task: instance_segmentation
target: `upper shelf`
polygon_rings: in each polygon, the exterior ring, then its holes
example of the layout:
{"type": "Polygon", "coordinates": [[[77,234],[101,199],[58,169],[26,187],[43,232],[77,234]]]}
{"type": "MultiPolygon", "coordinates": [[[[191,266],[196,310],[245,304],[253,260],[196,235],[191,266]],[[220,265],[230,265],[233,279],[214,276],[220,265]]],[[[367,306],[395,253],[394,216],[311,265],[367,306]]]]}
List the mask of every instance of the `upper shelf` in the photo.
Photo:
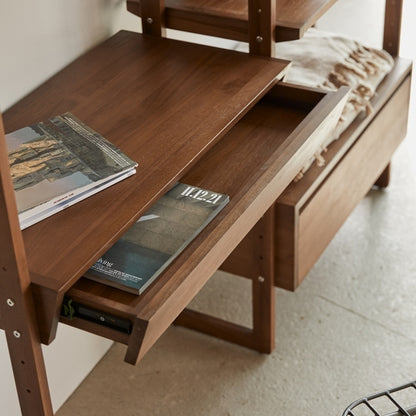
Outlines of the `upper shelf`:
{"type": "Polygon", "coordinates": [[[23,234],[32,283],[56,293],[64,293],[89,267],[104,252],[136,221],[143,212],[198,160],[204,152],[222,137],[284,74],[288,62],[161,38],[151,37],[125,31],[119,33],[79,58],[6,112],[3,117],[6,131],[11,131],[68,111],[108,139],[139,164],[135,175],[25,230],[23,234]]]}
{"type": "MultiPolygon", "coordinates": [[[[248,0],[165,0],[166,10],[165,23],[168,28],[190,32],[248,42],[248,0]]],[[[315,23],[337,0],[277,0],[275,35],[276,42],[298,39],[302,37],[305,31],[315,23]]],[[[140,0],[127,0],[127,9],[137,16],[141,16],[141,5],[140,0]]]]}

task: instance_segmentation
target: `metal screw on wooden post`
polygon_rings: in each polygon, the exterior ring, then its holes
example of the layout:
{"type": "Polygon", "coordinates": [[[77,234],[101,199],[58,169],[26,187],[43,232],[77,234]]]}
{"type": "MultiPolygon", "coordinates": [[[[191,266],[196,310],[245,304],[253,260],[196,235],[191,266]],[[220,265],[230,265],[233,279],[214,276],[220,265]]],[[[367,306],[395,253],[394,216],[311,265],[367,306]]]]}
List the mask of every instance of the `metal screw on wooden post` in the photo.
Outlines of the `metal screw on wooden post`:
{"type": "Polygon", "coordinates": [[[21,337],[21,333],[19,331],[15,330],[14,329],[13,334],[15,338],[19,338],[21,337]]]}
{"type": "Polygon", "coordinates": [[[261,36],[257,36],[256,39],[257,42],[259,43],[263,42],[263,37],[261,36]]]}
{"type": "Polygon", "coordinates": [[[264,277],[260,276],[259,275],[258,280],[261,284],[262,283],[265,281],[264,277]]]}
{"type": "Polygon", "coordinates": [[[13,307],[15,305],[15,301],[11,298],[8,298],[6,302],[8,306],[13,307]]]}
{"type": "Polygon", "coordinates": [[[153,23],[153,19],[150,17],[149,17],[146,19],[147,23],[152,24],[153,23]]]}

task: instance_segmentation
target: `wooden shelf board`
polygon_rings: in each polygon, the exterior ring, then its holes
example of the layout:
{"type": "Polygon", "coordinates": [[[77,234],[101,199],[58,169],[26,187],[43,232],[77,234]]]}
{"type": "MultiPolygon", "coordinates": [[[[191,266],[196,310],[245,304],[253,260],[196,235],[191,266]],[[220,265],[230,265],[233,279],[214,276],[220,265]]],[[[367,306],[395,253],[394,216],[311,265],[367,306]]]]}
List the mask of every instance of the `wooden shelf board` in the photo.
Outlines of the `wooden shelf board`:
{"type": "Polygon", "coordinates": [[[72,113],[112,142],[140,165],[135,175],[25,230],[23,234],[32,282],[61,296],[118,237],[161,195],[237,122],[284,73],[287,62],[159,38],[147,37],[133,32],[120,32],[78,59],[14,106],[4,114],[6,131],[11,131],[68,111],[72,113]]]}
{"type": "MultiPolygon", "coordinates": [[[[166,0],[166,26],[170,28],[214,36],[223,37],[246,42],[248,41],[248,0],[166,0]]],[[[276,41],[294,40],[303,36],[304,32],[316,22],[337,0],[277,0],[276,25],[276,41]]],[[[141,16],[140,0],[127,0],[127,7],[134,14],[141,16]]]]}

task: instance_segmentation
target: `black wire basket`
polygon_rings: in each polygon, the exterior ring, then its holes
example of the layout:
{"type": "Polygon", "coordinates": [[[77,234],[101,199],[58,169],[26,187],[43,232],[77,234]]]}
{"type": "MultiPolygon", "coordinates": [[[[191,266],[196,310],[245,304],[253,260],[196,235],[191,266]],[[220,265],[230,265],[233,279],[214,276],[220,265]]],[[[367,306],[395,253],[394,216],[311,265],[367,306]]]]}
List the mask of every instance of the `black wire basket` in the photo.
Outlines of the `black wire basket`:
{"type": "Polygon", "coordinates": [[[365,397],[350,404],[344,412],[342,416],[416,416],[416,380],[409,383],[365,397]]]}

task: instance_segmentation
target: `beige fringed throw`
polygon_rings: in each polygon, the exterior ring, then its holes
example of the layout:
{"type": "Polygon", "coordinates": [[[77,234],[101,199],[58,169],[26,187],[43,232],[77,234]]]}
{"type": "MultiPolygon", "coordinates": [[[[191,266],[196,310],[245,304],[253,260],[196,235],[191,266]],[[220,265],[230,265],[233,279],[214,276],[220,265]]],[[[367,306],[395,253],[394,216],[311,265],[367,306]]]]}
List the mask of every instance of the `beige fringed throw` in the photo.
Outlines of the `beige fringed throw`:
{"type": "Polygon", "coordinates": [[[331,90],[335,90],[344,85],[351,88],[349,98],[334,132],[328,137],[323,138],[321,146],[314,154],[298,174],[297,179],[301,178],[306,170],[316,161],[320,166],[325,163],[322,153],[330,143],[338,138],[341,134],[361,111],[371,112],[371,106],[369,101],[374,94],[378,85],[393,66],[393,59],[387,52],[367,47],[352,39],[335,34],[324,32],[314,29],[310,29],[301,40],[280,43],[276,44],[277,57],[293,61],[285,81],[292,83],[331,90]]]}

